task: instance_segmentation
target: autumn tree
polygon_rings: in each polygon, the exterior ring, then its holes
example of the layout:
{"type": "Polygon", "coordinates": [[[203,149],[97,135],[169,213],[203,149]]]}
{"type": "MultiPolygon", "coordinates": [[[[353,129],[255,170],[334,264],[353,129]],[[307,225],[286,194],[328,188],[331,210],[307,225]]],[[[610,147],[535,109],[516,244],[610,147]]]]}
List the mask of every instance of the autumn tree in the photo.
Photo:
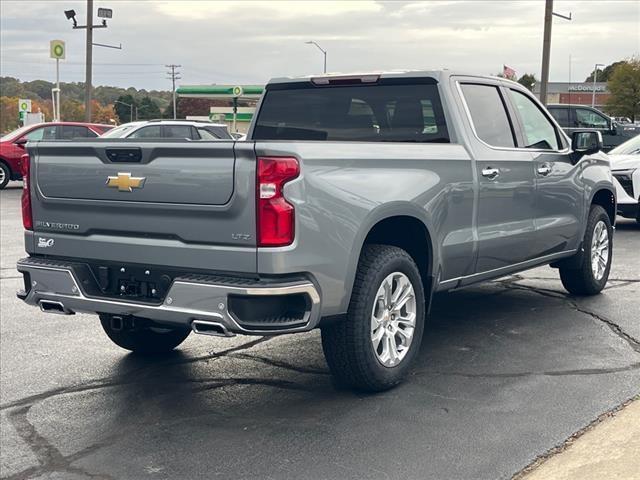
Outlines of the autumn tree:
{"type": "Polygon", "coordinates": [[[621,63],[617,65],[608,82],[608,88],[610,92],[610,96],[607,102],[608,113],[609,111],[612,115],[630,117],[634,122],[640,115],[640,58],[632,58],[632,59],[621,63]]]}
{"type": "Polygon", "coordinates": [[[525,73],[516,81],[519,83],[529,90],[532,91],[534,86],[537,82],[537,80],[534,74],[525,73]]]}

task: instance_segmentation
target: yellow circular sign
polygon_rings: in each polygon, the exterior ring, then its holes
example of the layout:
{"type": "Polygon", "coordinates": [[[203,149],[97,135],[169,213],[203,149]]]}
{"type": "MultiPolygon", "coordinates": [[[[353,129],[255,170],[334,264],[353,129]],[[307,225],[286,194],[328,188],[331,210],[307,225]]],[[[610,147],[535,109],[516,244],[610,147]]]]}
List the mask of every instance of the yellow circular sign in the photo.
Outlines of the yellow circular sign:
{"type": "Polygon", "coordinates": [[[243,90],[241,86],[235,86],[233,89],[233,95],[237,97],[241,96],[243,94],[243,90]]]}
{"type": "Polygon", "coordinates": [[[26,102],[22,102],[20,106],[20,110],[22,111],[26,111],[28,108],[28,104],[26,102]]]}
{"type": "Polygon", "coordinates": [[[63,56],[64,52],[64,49],[62,45],[58,44],[54,46],[53,51],[54,55],[58,57],[59,57],[63,56]]]}

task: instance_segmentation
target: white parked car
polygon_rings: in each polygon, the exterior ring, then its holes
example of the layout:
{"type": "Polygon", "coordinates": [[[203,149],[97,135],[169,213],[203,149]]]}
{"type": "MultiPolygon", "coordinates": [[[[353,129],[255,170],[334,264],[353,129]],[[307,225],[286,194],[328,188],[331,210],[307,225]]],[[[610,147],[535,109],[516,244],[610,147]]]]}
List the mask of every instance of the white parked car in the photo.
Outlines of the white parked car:
{"type": "Polygon", "coordinates": [[[100,137],[105,138],[124,138],[153,139],[168,138],[198,140],[232,140],[233,138],[229,132],[226,124],[219,124],[203,121],[181,120],[159,120],[137,121],[123,124],[113,129],[100,137]]]}
{"type": "Polygon", "coordinates": [[[640,135],[638,135],[608,152],[611,160],[611,167],[617,192],[618,214],[627,218],[635,218],[640,224],[640,135]]]}

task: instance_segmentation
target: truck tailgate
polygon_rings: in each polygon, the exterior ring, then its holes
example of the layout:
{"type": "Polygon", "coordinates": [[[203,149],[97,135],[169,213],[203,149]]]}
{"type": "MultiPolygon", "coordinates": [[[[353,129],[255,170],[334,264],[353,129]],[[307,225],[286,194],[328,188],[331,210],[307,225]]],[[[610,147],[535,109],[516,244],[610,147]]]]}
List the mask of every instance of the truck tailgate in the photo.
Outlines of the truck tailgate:
{"type": "Polygon", "coordinates": [[[252,143],[235,144],[231,141],[198,142],[178,141],[142,141],[97,139],[78,142],[39,142],[30,146],[34,238],[30,253],[152,264],[224,271],[256,272],[255,176],[255,159],[252,143]],[[38,242],[40,236],[52,241],[38,242]]]}

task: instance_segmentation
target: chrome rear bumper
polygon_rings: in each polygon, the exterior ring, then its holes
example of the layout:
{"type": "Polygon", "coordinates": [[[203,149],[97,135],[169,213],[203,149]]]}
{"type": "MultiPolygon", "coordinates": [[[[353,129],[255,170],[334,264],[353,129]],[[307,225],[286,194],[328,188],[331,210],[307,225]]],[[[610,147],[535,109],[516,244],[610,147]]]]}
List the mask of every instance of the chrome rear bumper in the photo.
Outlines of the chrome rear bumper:
{"type": "Polygon", "coordinates": [[[255,280],[242,281],[236,278],[200,275],[187,275],[175,278],[162,302],[155,304],[108,297],[88,296],[74,271],[76,263],[30,257],[18,261],[17,268],[25,277],[25,290],[18,292],[17,296],[30,305],[39,305],[43,311],[66,314],[81,313],[102,313],[123,316],[134,316],[149,319],[155,322],[192,327],[193,320],[221,324],[227,332],[234,333],[264,335],[307,331],[316,327],[320,319],[320,295],[314,283],[307,279],[298,278],[263,281],[255,280]],[[303,310],[292,328],[275,328],[266,323],[263,329],[254,321],[249,329],[242,325],[248,323],[229,307],[230,298],[242,298],[245,305],[255,299],[277,298],[286,303],[287,299],[302,296],[306,299],[303,310]]]}

